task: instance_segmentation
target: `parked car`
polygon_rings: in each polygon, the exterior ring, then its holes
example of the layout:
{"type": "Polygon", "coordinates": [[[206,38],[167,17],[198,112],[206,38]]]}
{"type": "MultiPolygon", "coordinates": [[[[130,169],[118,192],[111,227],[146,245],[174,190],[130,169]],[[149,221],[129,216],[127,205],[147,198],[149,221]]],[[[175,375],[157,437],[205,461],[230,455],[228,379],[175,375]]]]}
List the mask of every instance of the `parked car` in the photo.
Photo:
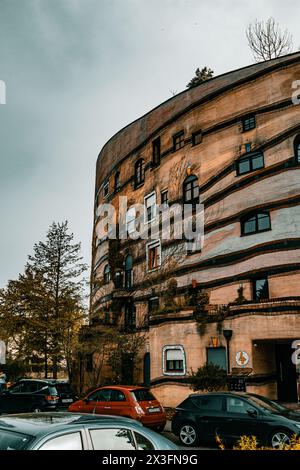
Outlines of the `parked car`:
{"type": "Polygon", "coordinates": [[[1,417],[0,424],[0,450],[178,450],[177,446],[162,436],[144,427],[138,422],[133,420],[115,416],[102,416],[62,412],[38,414],[24,414],[5,416],[1,417]]]}
{"type": "Polygon", "coordinates": [[[59,396],[55,384],[48,380],[32,379],[21,379],[11,386],[11,387],[0,394],[0,414],[5,413],[37,412],[51,410],[55,410],[59,401],[59,396]]]}
{"type": "Polygon", "coordinates": [[[201,393],[192,394],[177,407],[172,422],[172,432],[178,436],[182,444],[186,446],[195,446],[201,441],[216,441],[217,434],[225,444],[230,445],[235,444],[242,435],[256,436],[259,445],[270,446],[274,448],[281,448],[283,444],[289,444],[293,434],[300,436],[300,414],[260,395],[245,393],[226,392],[220,393],[215,392],[207,394],[201,393]]]}
{"type": "Polygon", "coordinates": [[[57,409],[60,410],[67,409],[70,405],[71,404],[78,400],[78,397],[74,391],[71,385],[68,381],[62,380],[55,380],[49,379],[49,382],[54,385],[57,391],[59,398],[57,405],[57,409]]]}
{"type": "Polygon", "coordinates": [[[160,432],[164,429],[166,422],[166,415],[163,408],[153,395],[148,388],[133,386],[106,386],[95,389],[84,398],[71,405],[68,410],[72,412],[88,413],[116,415],[131,418],[140,421],[143,425],[154,429],[160,432]]]}

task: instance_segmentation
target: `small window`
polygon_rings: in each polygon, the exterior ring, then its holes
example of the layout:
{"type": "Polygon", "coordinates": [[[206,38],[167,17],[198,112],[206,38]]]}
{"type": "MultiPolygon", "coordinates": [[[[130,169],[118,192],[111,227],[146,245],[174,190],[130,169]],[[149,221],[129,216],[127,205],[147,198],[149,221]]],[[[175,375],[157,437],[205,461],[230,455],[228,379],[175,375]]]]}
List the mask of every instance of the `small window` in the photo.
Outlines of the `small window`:
{"type": "Polygon", "coordinates": [[[220,396],[216,395],[216,396],[199,397],[193,396],[191,399],[194,405],[198,408],[204,411],[222,411],[223,405],[223,398],[220,394],[220,396]]]}
{"type": "Polygon", "coordinates": [[[106,197],[109,195],[109,183],[108,181],[104,183],[103,190],[103,196],[106,197]]]}
{"type": "Polygon", "coordinates": [[[125,330],[130,331],[134,330],[136,327],[136,312],[134,304],[131,302],[130,302],[125,305],[125,313],[124,324],[125,330]]]}
{"type": "Polygon", "coordinates": [[[145,223],[149,223],[155,220],[156,214],[156,196],[155,192],[145,196],[144,200],[145,208],[144,221],[145,223]]]}
{"type": "Polygon", "coordinates": [[[168,205],[168,190],[165,190],[161,192],[161,204],[163,207],[167,207],[168,205]]]}
{"type": "Polygon", "coordinates": [[[251,143],[246,143],[245,146],[245,151],[246,153],[250,153],[252,148],[252,147],[251,143]]]}
{"type": "Polygon", "coordinates": [[[114,182],[114,191],[117,192],[120,190],[120,173],[119,171],[115,173],[114,182]]]}
{"type": "Polygon", "coordinates": [[[250,153],[252,154],[247,154],[241,158],[237,161],[237,175],[241,175],[247,173],[258,170],[259,169],[264,168],[264,157],[262,153],[250,153]]]}
{"type": "Polygon", "coordinates": [[[173,151],[175,151],[182,148],[184,145],[184,131],[181,131],[179,132],[173,136],[173,151]]]}
{"type": "Polygon", "coordinates": [[[130,289],[132,287],[133,283],[133,259],[131,255],[127,255],[125,259],[125,287],[126,289],[130,289]]]}
{"type": "Polygon", "coordinates": [[[111,280],[111,273],[109,265],[106,265],[104,269],[104,280],[105,284],[108,284],[111,280]]]}
{"type": "Polygon", "coordinates": [[[153,166],[157,166],[160,164],[161,156],[161,141],[159,136],[158,138],[153,141],[152,144],[152,162],[153,166]]]}
{"type": "Polygon", "coordinates": [[[135,186],[136,188],[144,183],[144,170],[145,172],[144,165],[144,161],[143,159],[139,159],[135,164],[134,182],[135,186]]]}
{"type": "Polygon", "coordinates": [[[135,207],[130,207],[132,208],[129,208],[126,214],[126,229],[128,234],[135,232],[136,215],[136,211],[135,207]]]}
{"type": "Polygon", "coordinates": [[[245,132],[255,128],[256,126],[256,120],[255,115],[251,115],[251,116],[244,117],[242,120],[243,130],[245,132]]]}
{"type": "Polygon", "coordinates": [[[133,436],[130,430],[124,429],[97,429],[93,430],[90,430],[90,434],[94,450],[108,450],[112,451],[117,450],[135,450],[135,446],[133,436]]]}
{"type": "Polygon", "coordinates": [[[160,267],[161,263],[161,245],[159,240],[148,243],[146,249],[147,249],[146,254],[146,258],[147,270],[150,271],[159,267],[160,267]]]}
{"type": "Polygon", "coordinates": [[[201,131],[194,132],[192,135],[192,145],[194,146],[200,144],[202,141],[202,131],[200,130],[201,131]]]}
{"type": "Polygon", "coordinates": [[[126,402],[126,398],[123,392],[121,391],[112,389],[111,392],[110,401],[115,402],[126,402]]]}
{"type": "Polygon", "coordinates": [[[184,375],[186,371],[185,356],[184,350],[182,346],[165,346],[163,350],[163,365],[164,371],[163,369],[164,374],[169,375],[184,375]]]}
{"type": "Polygon", "coordinates": [[[159,308],[159,298],[157,297],[153,297],[148,300],[148,313],[152,313],[158,310],[159,308]]]}
{"type": "Polygon", "coordinates": [[[297,136],[294,142],[294,150],[296,163],[300,164],[300,135],[298,136],[297,136]]]}
{"type": "Polygon", "coordinates": [[[266,231],[271,229],[270,214],[267,212],[259,212],[252,215],[246,217],[242,219],[241,224],[241,234],[244,235],[249,235],[255,233],[266,231]]]}
{"type": "Polygon", "coordinates": [[[40,447],[39,450],[81,450],[83,449],[80,431],[75,433],[74,432],[72,433],[66,434],[49,440],[40,447]]]}
{"type": "Polygon", "coordinates": [[[268,299],[269,297],[269,292],[268,279],[269,278],[266,277],[262,278],[257,278],[253,280],[253,300],[261,300],[268,299]]]}
{"type": "Polygon", "coordinates": [[[191,175],[185,179],[183,186],[183,193],[184,203],[195,204],[199,203],[199,188],[198,179],[195,175],[191,175]]]}
{"type": "Polygon", "coordinates": [[[227,404],[227,412],[237,414],[248,415],[248,410],[250,411],[255,410],[256,412],[255,408],[250,405],[245,401],[239,398],[232,397],[228,397],[226,398],[227,404]]]}
{"type": "Polygon", "coordinates": [[[136,389],[131,392],[132,396],[134,397],[136,401],[141,402],[146,401],[150,401],[155,400],[155,398],[151,392],[147,389],[136,389]]]}

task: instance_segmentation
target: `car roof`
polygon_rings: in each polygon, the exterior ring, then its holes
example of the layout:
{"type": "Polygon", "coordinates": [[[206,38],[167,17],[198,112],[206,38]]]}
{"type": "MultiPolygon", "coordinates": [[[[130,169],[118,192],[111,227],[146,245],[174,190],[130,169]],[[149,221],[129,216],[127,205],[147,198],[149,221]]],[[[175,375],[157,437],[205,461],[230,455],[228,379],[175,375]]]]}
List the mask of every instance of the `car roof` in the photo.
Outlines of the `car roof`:
{"type": "Polygon", "coordinates": [[[138,429],[142,425],[138,422],[132,420],[132,419],[109,415],[104,415],[86,414],[66,412],[44,412],[40,413],[26,413],[11,415],[4,415],[0,416],[0,430],[14,431],[33,436],[39,436],[48,434],[54,432],[67,430],[69,427],[86,425],[90,424],[95,425],[115,424],[119,426],[123,426],[127,424],[137,425],[138,429]]]}
{"type": "Polygon", "coordinates": [[[215,395],[216,396],[224,395],[225,396],[236,396],[247,397],[254,396],[254,394],[249,393],[245,392],[229,391],[222,391],[218,392],[202,392],[190,394],[189,397],[197,397],[201,396],[203,397],[215,395]]]}
{"type": "Polygon", "coordinates": [[[110,386],[101,386],[96,389],[108,389],[123,390],[125,389],[129,391],[140,390],[146,390],[150,389],[148,387],[128,385],[114,385],[110,386]]]}

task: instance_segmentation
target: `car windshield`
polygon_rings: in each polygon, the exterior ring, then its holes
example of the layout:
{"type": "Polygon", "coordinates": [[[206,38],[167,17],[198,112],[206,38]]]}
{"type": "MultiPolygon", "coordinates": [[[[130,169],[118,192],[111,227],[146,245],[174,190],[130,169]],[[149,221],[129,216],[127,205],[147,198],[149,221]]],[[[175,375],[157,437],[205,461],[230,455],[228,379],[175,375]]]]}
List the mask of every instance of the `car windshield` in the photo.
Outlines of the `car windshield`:
{"type": "Polygon", "coordinates": [[[277,412],[289,411],[287,408],[275,402],[264,397],[251,396],[250,399],[255,404],[259,406],[265,410],[274,413],[272,412],[277,412]]]}
{"type": "Polygon", "coordinates": [[[32,441],[33,437],[27,435],[0,429],[0,450],[22,450],[26,449],[31,441],[32,441]]]}
{"type": "Polygon", "coordinates": [[[138,402],[146,401],[155,400],[155,398],[149,390],[145,389],[138,389],[131,392],[132,394],[138,402]]]}

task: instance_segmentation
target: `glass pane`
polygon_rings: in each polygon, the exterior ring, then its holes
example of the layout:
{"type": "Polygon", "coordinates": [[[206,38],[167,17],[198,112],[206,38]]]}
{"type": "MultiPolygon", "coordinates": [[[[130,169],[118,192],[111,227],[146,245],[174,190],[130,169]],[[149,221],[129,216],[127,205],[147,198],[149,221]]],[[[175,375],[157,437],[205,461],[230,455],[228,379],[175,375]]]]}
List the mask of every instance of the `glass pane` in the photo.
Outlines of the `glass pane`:
{"type": "Polygon", "coordinates": [[[137,401],[148,401],[155,400],[155,398],[149,390],[145,389],[138,389],[131,392],[134,396],[137,401]]]}
{"type": "Polygon", "coordinates": [[[41,446],[39,450],[81,450],[83,449],[82,445],[81,436],[79,432],[77,433],[73,433],[64,435],[50,440],[41,446]]]}
{"type": "Polygon", "coordinates": [[[241,160],[238,164],[238,170],[239,174],[242,174],[250,171],[250,163],[248,159],[246,160],[241,160]]]}
{"type": "Polygon", "coordinates": [[[266,279],[258,279],[260,280],[255,280],[255,293],[254,291],[255,296],[255,300],[265,299],[268,298],[268,280],[266,279]]]}
{"type": "Polygon", "coordinates": [[[268,214],[258,214],[257,219],[258,217],[258,229],[259,231],[264,230],[266,230],[270,228],[270,219],[268,214]]]}
{"type": "Polygon", "coordinates": [[[140,434],[135,432],[135,436],[137,444],[137,449],[140,450],[154,450],[154,447],[152,443],[145,437],[140,434]]]}
{"type": "Polygon", "coordinates": [[[220,411],[222,410],[222,406],[223,400],[222,396],[209,396],[207,397],[193,397],[192,400],[195,405],[199,408],[205,410],[220,411]]]}
{"type": "Polygon", "coordinates": [[[264,167],[264,159],[262,155],[257,155],[257,156],[252,158],[252,169],[254,170],[259,169],[264,167]]]}
{"type": "Polygon", "coordinates": [[[257,218],[253,217],[248,220],[249,221],[244,222],[244,234],[252,233],[256,231],[256,219],[257,218]]]}
{"type": "Polygon", "coordinates": [[[251,409],[251,406],[248,405],[247,402],[237,398],[235,398],[229,397],[231,398],[227,398],[227,411],[230,413],[249,414],[247,412],[247,410],[251,409]]]}
{"type": "Polygon", "coordinates": [[[18,433],[1,430],[0,435],[0,450],[19,450],[26,449],[29,443],[32,439],[31,437],[18,433]]]}
{"type": "Polygon", "coordinates": [[[187,190],[185,193],[185,199],[186,201],[190,201],[192,197],[192,195],[191,190],[187,190]]]}
{"type": "Polygon", "coordinates": [[[299,164],[300,162],[300,144],[299,142],[297,149],[297,160],[299,164]]]}
{"type": "Polygon", "coordinates": [[[94,449],[97,450],[135,450],[133,438],[130,431],[125,429],[98,429],[96,430],[91,430],[90,433],[94,449]]]}

